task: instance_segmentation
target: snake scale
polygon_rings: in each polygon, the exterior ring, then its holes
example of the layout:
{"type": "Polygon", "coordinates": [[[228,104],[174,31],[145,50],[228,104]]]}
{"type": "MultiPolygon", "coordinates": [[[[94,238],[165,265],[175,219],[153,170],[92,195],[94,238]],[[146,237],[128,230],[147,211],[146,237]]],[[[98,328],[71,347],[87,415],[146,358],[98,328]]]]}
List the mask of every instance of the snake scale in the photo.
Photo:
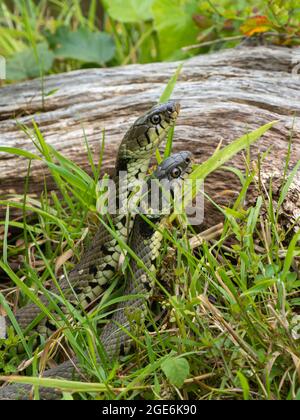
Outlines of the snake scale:
{"type": "MultiPolygon", "coordinates": [[[[121,203],[126,203],[132,193],[132,189],[137,180],[141,181],[145,178],[152,155],[157,146],[163,141],[171,126],[175,124],[180,108],[179,102],[169,101],[165,103],[156,105],[136,120],[126,133],[120,145],[116,161],[113,179],[116,186],[116,207],[118,211],[121,203]],[[122,171],[127,173],[127,186],[119,182],[119,174],[122,171]]],[[[118,241],[112,236],[103,224],[101,224],[90,246],[82,256],[80,261],[66,277],[62,276],[59,283],[60,291],[53,285],[50,290],[56,294],[63,293],[69,302],[84,309],[103,292],[103,286],[109,282],[116,273],[121,252],[121,248],[118,241]]],[[[103,216],[104,222],[113,226],[120,240],[126,242],[133,223],[133,216],[117,211],[109,217],[103,216]]],[[[41,313],[40,308],[34,304],[28,304],[17,311],[15,317],[21,329],[25,330],[41,313]]],[[[36,329],[43,335],[50,335],[56,328],[50,320],[45,319],[39,323],[36,329]]],[[[41,295],[40,300],[45,305],[49,304],[48,299],[41,295]]],[[[8,326],[10,320],[6,319],[6,323],[8,326]]]]}
{"type": "MultiPolygon", "coordinates": [[[[146,217],[139,213],[135,219],[130,237],[129,244],[138,259],[131,259],[127,273],[127,283],[123,296],[133,296],[133,298],[119,303],[111,319],[104,327],[100,336],[100,341],[110,359],[128,351],[130,347],[131,336],[134,332],[134,324],[129,320],[128,313],[135,311],[140,311],[142,318],[145,317],[148,302],[153,292],[155,284],[152,274],[155,275],[156,269],[155,261],[159,253],[163,236],[162,231],[165,221],[170,213],[172,206],[164,208],[165,204],[159,203],[158,211],[152,212],[150,207],[146,217]]],[[[151,195],[150,181],[155,180],[164,185],[161,189],[165,189],[167,180],[169,188],[171,200],[176,196],[176,187],[181,185],[183,181],[192,170],[192,154],[188,152],[182,152],[172,155],[161,163],[148,181],[148,194],[151,195]]],[[[53,377],[73,380],[80,379],[81,373],[79,368],[74,367],[80,363],[78,359],[73,359],[45,372],[44,377],[53,377]]],[[[14,384],[0,389],[0,399],[30,399],[31,385],[14,384]]],[[[40,387],[39,394],[41,399],[58,399],[62,396],[58,390],[40,387]]],[[[99,356],[96,363],[101,363],[99,356]]],[[[166,202],[170,205],[170,200],[166,202]]]]}

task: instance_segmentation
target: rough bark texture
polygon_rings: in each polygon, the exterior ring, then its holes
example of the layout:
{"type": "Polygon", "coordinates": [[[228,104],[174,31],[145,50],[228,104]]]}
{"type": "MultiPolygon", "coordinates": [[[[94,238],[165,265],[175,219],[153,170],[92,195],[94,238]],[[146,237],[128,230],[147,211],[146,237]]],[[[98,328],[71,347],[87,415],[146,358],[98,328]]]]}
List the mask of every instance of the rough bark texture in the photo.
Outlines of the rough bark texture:
{"type": "MultiPolygon", "coordinates": [[[[273,47],[244,47],[196,57],[186,61],[172,97],[181,101],[182,109],[175,132],[174,150],[192,150],[199,162],[210,156],[221,141],[224,146],[241,135],[275,119],[280,120],[252,149],[252,158],[272,145],[272,150],[265,164],[269,167],[283,168],[289,140],[292,132],[293,142],[291,156],[291,165],[300,158],[300,72],[292,75],[293,58],[300,54],[287,48],[273,47]]],[[[106,143],[103,169],[108,170],[113,167],[118,146],[126,130],[135,119],[157,101],[166,83],[177,67],[178,63],[157,63],[145,65],[134,65],[117,68],[82,70],[44,78],[44,94],[53,93],[42,100],[40,79],[1,88],[0,100],[0,145],[22,148],[31,151],[35,151],[32,140],[20,129],[20,125],[32,126],[31,121],[34,117],[47,142],[85,168],[88,164],[83,137],[83,127],[95,157],[99,153],[103,129],[106,129],[106,143]]],[[[24,179],[27,169],[27,161],[7,154],[0,154],[0,196],[9,193],[22,193],[24,186],[24,179]]],[[[206,182],[205,191],[219,201],[239,190],[239,182],[234,174],[217,171],[206,182]]],[[[33,162],[30,181],[31,193],[39,193],[43,187],[44,176],[49,177],[47,169],[38,162],[33,162]]],[[[236,167],[244,168],[243,154],[239,154],[231,161],[236,167]]],[[[208,224],[215,223],[215,213],[210,209],[206,216],[208,224]]]]}

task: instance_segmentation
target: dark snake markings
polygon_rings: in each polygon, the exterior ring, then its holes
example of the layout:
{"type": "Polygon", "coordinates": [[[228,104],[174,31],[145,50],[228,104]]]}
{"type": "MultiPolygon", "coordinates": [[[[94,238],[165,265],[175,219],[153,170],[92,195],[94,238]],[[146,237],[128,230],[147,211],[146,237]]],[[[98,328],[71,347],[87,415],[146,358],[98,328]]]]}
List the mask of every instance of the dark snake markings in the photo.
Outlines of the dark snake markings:
{"type": "MultiPolygon", "coordinates": [[[[155,149],[164,139],[170,127],[174,125],[180,109],[179,104],[173,100],[156,106],[136,120],[126,133],[120,145],[116,161],[113,179],[117,188],[116,192],[117,204],[128,201],[131,193],[130,188],[119,187],[118,176],[120,168],[128,173],[128,186],[135,183],[137,179],[141,180],[145,178],[152,155],[155,149]],[[163,123],[163,128],[152,121],[158,117],[159,123],[163,123]]],[[[80,261],[68,275],[68,279],[64,277],[59,282],[60,288],[66,297],[74,306],[78,307],[78,300],[81,307],[85,309],[90,304],[86,300],[87,295],[94,300],[102,294],[105,285],[110,282],[117,270],[121,251],[119,244],[111,235],[102,223],[93,240],[91,245],[83,255],[80,261]],[[76,290],[77,296],[73,295],[72,289],[76,290]]],[[[113,225],[120,240],[126,242],[133,223],[133,217],[128,217],[123,214],[113,214],[103,218],[104,222],[109,226],[113,225]]],[[[33,304],[29,304],[17,311],[16,318],[21,328],[26,329],[32,321],[41,314],[40,308],[33,304]]],[[[47,335],[45,328],[45,319],[38,324],[37,331],[47,335]]],[[[48,299],[42,296],[40,299],[44,305],[48,305],[48,299]]],[[[50,291],[60,295],[54,284],[50,291]]]]}
{"type": "MultiPolygon", "coordinates": [[[[69,280],[78,293],[82,293],[86,307],[91,300],[95,280],[97,280],[95,290],[100,294],[103,289],[98,286],[111,278],[116,269],[121,251],[116,242],[101,225],[92,245],[83,256],[81,261],[69,274],[69,280]],[[109,263],[104,259],[111,255],[109,263]],[[105,267],[101,273],[97,267],[105,267]],[[89,293],[84,295],[86,289],[89,293]],[[111,273],[111,277],[107,273],[111,273]]],[[[161,120],[167,115],[164,121],[168,121],[164,132],[159,132],[160,138],[152,130],[151,134],[152,148],[145,150],[140,148],[140,143],[130,136],[131,128],[126,134],[121,144],[115,168],[120,167],[119,162],[126,158],[127,170],[131,171],[132,181],[136,174],[145,176],[151,156],[155,148],[166,135],[167,128],[174,124],[179,110],[179,104],[172,102],[155,107],[137,121],[149,122],[152,115],[159,115],[161,120]],[[139,158],[133,156],[138,154],[139,158]],[[142,172],[140,165],[144,168],[142,172]]],[[[143,299],[133,299],[119,304],[112,318],[103,329],[100,338],[104,348],[110,357],[117,356],[120,352],[125,353],[130,341],[129,335],[117,326],[121,325],[130,330],[127,315],[128,311],[140,309],[142,314],[146,314],[147,302],[143,299]]],[[[131,232],[129,245],[138,257],[142,260],[145,267],[155,274],[155,261],[159,253],[162,237],[161,232],[152,227],[141,215],[137,215],[134,222],[131,217],[131,232]]],[[[153,174],[153,178],[160,180],[168,180],[171,186],[175,184],[174,173],[180,173],[175,182],[182,182],[186,175],[191,172],[191,154],[187,152],[181,152],[165,160],[153,174]]],[[[152,295],[153,281],[135,260],[131,260],[129,273],[125,291],[125,295],[142,295],[148,298],[152,295]]],[[[73,359],[45,372],[44,377],[57,377],[67,379],[81,379],[80,371],[74,369],[74,364],[79,364],[79,360],[73,359]]],[[[29,399],[31,386],[23,385],[10,385],[0,389],[0,399],[29,399]]],[[[24,329],[39,313],[34,305],[28,305],[15,315],[17,319],[24,329]]],[[[127,240],[123,230],[128,222],[127,217],[116,215],[111,218],[120,236],[127,240]]],[[[62,397],[58,391],[52,389],[40,388],[40,395],[41,399],[56,399],[62,397]]],[[[162,227],[167,215],[146,215],[156,227],[162,227]]],[[[52,332],[54,324],[49,322],[44,322],[44,326],[52,332]]],[[[62,288],[66,295],[70,289],[61,284],[62,288]]],[[[124,195],[125,191],[118,191],[119,196],[124,195]]],[[[150,132],[149,127],[146,132],[150,132]]]]}
{"type": "MultiPolygon", "coordinates": [[[[138,214],[135,219],[129,243],[129,245],[136,255],[143,263],[146,269],[141,268],[135,260],[131,259],[129,268],[127,272],[127,286],[123,296],[137,295],[142,297],[135,298],[119,303],[111,319],[103,328],[99,339],[109,359],[111,359],[127,352],[130,348],[131,340],[131,336],[135,331],[134,323],[128,320],[128,313],[133,313],[140,310],[142,320],[145,317],[149,301],[153,293],[154,285],[152,276],[148,275],[148,271],[155,276],[156,270],[155,261],[159,253],[163,236],[161,232],[168,216],[167,212],[163,212],[159,215],[148,215],[147,218],[157,227],[151,236],[145,237],[144,233],[149,223],[144,217],[138,214]]],[[[191,153],[187,152],[183,152],[173,155],[162,163],[152,176],[161,181],[168,179],[172,191],[177,182],[182,183],[185,178],[192,170],[191,153]],[[174,178],[171,171],[175,168],[179,168],[181,176],[174,178]]],[[[68,380],[82,380],[83,373],[78,366],[81,362],[76,358],[45,372],[44,377],[49,378],[62,378],[68,380]]],[[[30,394],[31,386],[27,385],[16,385],[5,386],[0,392],[0,399],[30,399],[30,394]]],[[[61,399],[61,393],[55,389],[51,389],[40,387],[39,392],[40,398],[45,399],[61,399]]],[[[101,360],[98,356],[97,363],[101,364],[101,360]]]]}

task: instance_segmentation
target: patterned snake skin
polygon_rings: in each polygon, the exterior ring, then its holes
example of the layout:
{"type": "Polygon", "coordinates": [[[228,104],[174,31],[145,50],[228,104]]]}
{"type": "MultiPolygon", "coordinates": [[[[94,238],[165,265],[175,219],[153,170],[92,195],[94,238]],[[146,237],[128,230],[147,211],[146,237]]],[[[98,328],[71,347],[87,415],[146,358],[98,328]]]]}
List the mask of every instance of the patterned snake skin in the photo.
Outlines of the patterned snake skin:
{"type": "MultiPolygon", "coordinates": [[[[146,175],[151,157],[155,149],[164,139],[170,127],[174,125],[180,109],[180,104],[172,100],[162,104],[158,104],[142,116],[138,118],[125,135],[120,145],[115,167],[115,173],[113,179],[117,188],[116,193],[117,200],[116,209],[118,209],[119,203],[126,203],[131,193],[130,188],[137,180],[143,180],[146,175]],[[119,190],[119,171],[126,171],[128,186],[122,184],[119,190]]],[[[60,288],[65,297],[75,306],[79,305],[84,309],[103,292],[103,286],[109,282],[116,272],[121,252],[120,244],[116,241],[104,226],[101,225],[89,248],[82,256],[81,260],[69,274],[67,278],[63,275],[59,283],[60,288]]],[[[133,218],[123,212],[111,215],[109,219],[104,216],[104,222],[109,225],[112,223],[121,241],[127,242],[128,232],[132,229],[133,218]]],[[[41,309],[34,304],[29,304],[18,310],[15,317],[23,331],[41,314],[41,309]]],[[[56,327],[50,320],[44,320],[35,328],[43,335],[50,335],[56,327]]],[[[45,305],[49,304],[47,297],[43,296],[40,299],[45,305]]],[[[53,285],[50,291],[59,294],[59,290],[53,285]]],[[[10,320],[6,319],[6,323],[8,326],[10,320]]]]}
{"type": "MultiPolygon", "coordinates": [[[[147,312],[147,304],[154,288],[154,277],[156,270],[155,262],[160,250],[163,226],[171,207],[165,211],[164,205],[159,207],[163,211],[151,214],[148,210],[147,217],[151,222],[150,225],[143,215],[136,216],[129,242],[130,247],[137,257],[137,261],[132,258],[127,273],[127,284],[124,295],[140,295],[119,303],[111,319],[104,327],[100,336],[100,340],[107,355],[111,359],[129,350],[131,339],[130,334],[134,334],[133,322],[128,319],[128,314],[139,310],[143,318],[147,312]]],[[[159,166],[150,179],[154,179],[160,182],[167,180],[171,193],[171,198],[175,196],[174,192],[176,187],[181,185],[183,181],[192,170],[192,155],[188,152],[180,152],[168,158],[159,166]]],[[[45,372],[44,377],[54,377],[69,380],[79,380],[82,376],[79,368],[74,366],[81,364],[77,358],[73,360],[65,362],[58,366],[45,372]]],[[[31,385],[13,384],[0,389],[0,400],[30,399],[31,385]]],[[[61,393],[53,388],[39,388],[40,399],[61,399],[61,393]]],[[[151,194],[150,181],[148,181],[148,194],[151,194]]],[[[99,357],[98,363],[102,363],[99,357]]]]}

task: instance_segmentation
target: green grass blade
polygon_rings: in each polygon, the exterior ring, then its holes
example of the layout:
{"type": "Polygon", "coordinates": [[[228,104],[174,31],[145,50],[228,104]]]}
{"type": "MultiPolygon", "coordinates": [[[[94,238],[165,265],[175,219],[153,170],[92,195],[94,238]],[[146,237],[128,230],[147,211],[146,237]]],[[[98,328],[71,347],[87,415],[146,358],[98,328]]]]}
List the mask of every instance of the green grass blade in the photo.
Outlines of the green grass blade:
{"type": "Polygon", "coordinates": [[[290,242],[286,255],[283,268],[282,275],[282,279],[285,280],[287,275],[288,275],[290,268],[294,259],[294,253],[296,249],[296,247],[300,237],[300,231],[298,231],[293,237],[291,241],[290,242]]]}
{"type": "Polygon", "coordinates": [[[160,95],[159,103],[163,103],[168,101],[170,98],[173,92],[177,81],[182,69],[183,65],[184,64],[180,64],[175,72],[175,73],[171,78],[167,84],[161,96],[160,95]]]}
{"type": "Polygon", "coordinates": [[[164,159],[165,159],[171,155],[173,143],[173,139],[175,128],[176,127],[171,127],[171,128],[168,133],[166,145],[164,155],[164,159]]]}
{"type": "Polygon", "coordinates": [[[287,179],[285,184],[282,189],[280,195],[278,202],[278,207],[279,209],[285,199],[295,176],[297,173],[300,166],[300,160],[299,160],[291,172],[287,179]]]}
{"type": "MultiPolygon", "coordinates": [[[[12,382],[22,384],[27,384],[35,386],[41,386],[49,388],[53,388],[67,391],[78,392],[103,392],[107,391],[107,385],[100,383],[93,383],[74,381],[70,381],[58,379],[50,378],[44,378],[13,376],[0,376],[0,381],[12,382]]],[[[147,386],[135,386],[130,388],[138,390],[147,388],[147,386]]],[[[121,391],[125,390],[125,388],[111,388],[112,390],[121,391]]]]}
{"type": "Polygon", "coordinates": [[[90,185],[86,183],[84,179],[79,176],[76,175],[72,172],[63,167],[57,165],[51,162],[45,161],[46,165],[54,172],[65,179],[68,183],[69,184],[79,189],[83,192],[88,192],[86,191],[90,189],[90,185]]]}
{"type": "Polygon", "coordinates": [[[5,221],[4,228],[3,247],[3,258],[2,256],[4,263],[8,264],[7,263],[8,247],[8,236],[9,218],[9,206],[7,206],[5,221]]]}
{"type": "Polygon", "coordinates": [[[54,157],[56,158],[63,168],[64,167],[70,170],[70,171],[74,171],[75,173],[78,177],[83,179],[87,184],[93,183],[93,179],[83,170],[77,165],[72,161],[64,156],[55,149],[50,145],[48,145],[49,148],[54,157]]]}
{"type": "MultiPolygon", "coordinates": [[[[175,73],[171,78],[167,84],[161,96],[160,95],[159,103],[163,103],[168,101],[170,98],[172,94],[179,76],[183,66],[183,64],[180,64],[177,69],[175,73]]],[[[171,153],[173,140],[174,131],[174,127],[172,127],[169,131],[167,139],[166,146],[164,154],[164,158],[168,157],[171,153]]],[[[158,164],[160,164],[161,163],[163,159],[158,149],[156,149],[156,159],[158,164]]]]}
{"type": "Polygon", "coordinates": [[[25,295],[29,297],[30,300],[38,306],[41,310],[43,312],[48,316],[51,317],[51,315],[47,307],[38,299],[33,291],[21,281],[17,275],[13,272],[11,268],[2,261],[0,259],[0,267],[10,278],[15,284],[25,295]]]}
{"type": "Polygon", "coordinates": [[[12,154],[19,156],[25,157],[29,159],[36,160],[42,160],[42,158],[37,155],[34,154],[25,150],[20,149],[12,147],[0,146],[0,152],[2,152],[12,154]]]}
{"type": "Polygon", "coordinates": [[[275,120],[262,126],[259,128],[251,132],[244,135],[218,151],[210,158],[205,162],[198,166],[192,173],[189,178],[194,180],[199,179],[205,179],[209,174],[217,169],[229,160],[235,155],[242,150],[248,147],[255,142],[268,130],[275,124],[278,122],[275,120]]]}
{"type": "Polygon", "coordinates": [[[6,314],[10,321],[17,334],[20,339],[23,346],[27,354],[28,358],[32,357],[31,356],[31,353],[24,336],[22,330],[21,330],[17,321],[13,313],[5,299],[3,295],[0,292],[0,303],[5,310],[6,314]]]}

